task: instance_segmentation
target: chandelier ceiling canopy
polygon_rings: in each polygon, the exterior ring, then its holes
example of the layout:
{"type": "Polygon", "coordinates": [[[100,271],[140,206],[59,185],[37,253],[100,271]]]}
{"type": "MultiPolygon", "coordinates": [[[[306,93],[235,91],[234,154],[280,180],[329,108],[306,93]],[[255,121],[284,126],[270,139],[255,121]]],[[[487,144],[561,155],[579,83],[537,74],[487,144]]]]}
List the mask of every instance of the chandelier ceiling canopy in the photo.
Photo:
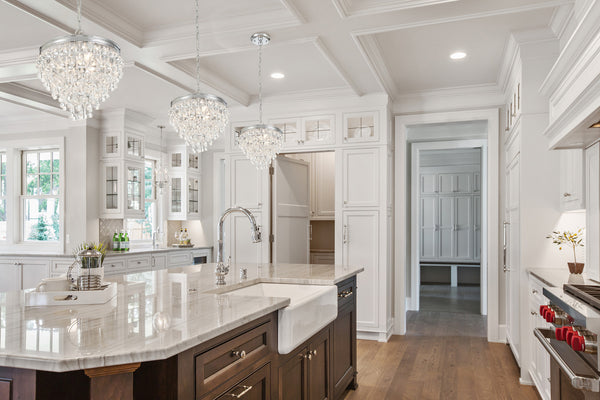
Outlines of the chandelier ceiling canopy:
{"type": "Polygon", "coordinates": [[[258,52],[259,56],[258,65],[259,101],[259,124],[247,127],[241,130],[237,138],[237,142],[241,150],[257,169],[261,170],[267,168],[280,151],[283,144],[283,134],[280,129],[270,125],[263,124],[262,117],[262,46],[267,45],[270,41],[270,36],[266,33],[254,33],[251,37],[252,43],[258,46],[258,52]]]}
{"type": "Polygon", "coordinates": [[[45,87],[59,103],[62,109],[69,112],[73,120],[81,120],[92,117],[92,111],[99,108],[101,103],[105,101],[116,87],[123,74],[123,62],[118,45],[111,40],[96,36],[84,35],[81,30],[81,0],[77,0],[78,29],[73,35],[61,37],[50,41],[40,47],[39,56],[37,60],[38,76],[45,87]]]}

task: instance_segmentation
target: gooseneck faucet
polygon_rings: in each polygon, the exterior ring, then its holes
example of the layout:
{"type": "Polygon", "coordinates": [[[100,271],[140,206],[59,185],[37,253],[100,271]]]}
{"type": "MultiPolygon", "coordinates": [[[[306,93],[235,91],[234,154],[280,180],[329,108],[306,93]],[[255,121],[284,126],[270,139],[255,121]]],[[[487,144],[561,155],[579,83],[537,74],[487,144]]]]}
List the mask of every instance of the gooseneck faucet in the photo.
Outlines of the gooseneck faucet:
{"type": "Polygon", "coordinates": [[[233,207],[224,211],[218,222],[218,234],[217,265],[215,271],[217,285],[225,285],[225,277],[229,271],[229,265],[225,266],[223,259],[224,235],[224,222],[227,216],[232,213],[239,212],[247,216],[251,224],[251,235],[253,243],[257,243],[261,242],[261,233],[260,228],[256,223],[256,221],[253,215],[248,209],[241,207],[233,207]]]}

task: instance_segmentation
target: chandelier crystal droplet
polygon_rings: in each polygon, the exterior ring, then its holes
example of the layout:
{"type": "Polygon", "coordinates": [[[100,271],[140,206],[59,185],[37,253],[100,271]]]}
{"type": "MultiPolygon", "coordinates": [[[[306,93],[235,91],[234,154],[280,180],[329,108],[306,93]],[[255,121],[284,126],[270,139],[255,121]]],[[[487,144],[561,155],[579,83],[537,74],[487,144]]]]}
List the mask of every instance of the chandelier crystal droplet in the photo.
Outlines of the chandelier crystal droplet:
{"type": "Polygon", "coordinates": [[[81,34],[81,0],[77,1],[78,28],[75,34],[55,39],[41,46],[37,63],[38,75],[45,88],[49,91],[54,99],[58,101],[61,108],[70,113],[73,120],[81,120],[92,117],[92,111],[99,108],[101,103],[105,101],[116,88],[123,74],[123,60],[121,56],[119,47],[113,41],[100,37],[81,34]]]}
{"type": "Polygon", "coordinates": [[[211,144],[220,136],[227,126],[229,122],[229,113],[226,102],[218,96],[208,94],[200,93],[200,56],[199,7],[198,0],[195,1],[196,13],[196,81],[197,87],[195,93],[179,97],[172,101],[169,112],[169,119],[170,123],[179,135],[193,151],[195,153],[206,151],[211,144]]]}
{"type": "Polygon", "coordinates": [[[252,43],[258,46],[259,50],[258,74],[259,88],[259,124],[242,129],[237,138],[238,146],[250,161],[254,165],[260,170],[266,169],[281,150],[283,143],[283,133],[279,128],[269,125],[262,124],[262,47],[270,42],[270,36],[266,33],[254,33],[251,38],[252,43]]]}

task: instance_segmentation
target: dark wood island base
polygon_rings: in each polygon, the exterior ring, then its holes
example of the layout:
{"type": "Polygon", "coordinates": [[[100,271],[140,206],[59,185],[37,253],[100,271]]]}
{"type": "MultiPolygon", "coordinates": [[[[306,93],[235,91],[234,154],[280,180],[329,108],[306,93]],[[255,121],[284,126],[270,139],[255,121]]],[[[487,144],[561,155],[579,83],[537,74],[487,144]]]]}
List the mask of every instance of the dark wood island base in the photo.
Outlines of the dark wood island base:
{"type": "Polygon", "coordinates": [[[356,276],[338,283],[338,316],[333,322],[288,354],[280,356],[277,352],[277,311],[262,317],[167,359],[59,373],[15,368],[0,367],[0,400],[133,400],[163,400],[254,399],[308,400],[341,399],[346,391],[357,387],[356,353],[356,276]]]}

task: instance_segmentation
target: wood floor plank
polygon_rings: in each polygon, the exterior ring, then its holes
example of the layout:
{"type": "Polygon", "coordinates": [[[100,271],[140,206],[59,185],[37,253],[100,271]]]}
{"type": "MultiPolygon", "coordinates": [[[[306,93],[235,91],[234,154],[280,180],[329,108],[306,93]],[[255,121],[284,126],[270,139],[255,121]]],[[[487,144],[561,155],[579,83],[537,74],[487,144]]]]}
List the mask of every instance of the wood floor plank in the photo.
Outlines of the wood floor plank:
{"type": "Polygon", "coordinates": [[[539,397],[534,387],[519,385],[519,370],[508,346],[497,343],[488,343],[485,337],[481,336],[485,330],[485,320],[479,321],[471,315],[461,321],[461,313],[450,316],[432,312],[421,315],[409,315],[409,332],[403,336],[393,336],[388,343],[359,340],[357,348],[358,380],[358,390],[346,392],[345,400],[371,399],[444,400],[479,400],[501,399],[512,400],[538,400],[539,397]]]}

